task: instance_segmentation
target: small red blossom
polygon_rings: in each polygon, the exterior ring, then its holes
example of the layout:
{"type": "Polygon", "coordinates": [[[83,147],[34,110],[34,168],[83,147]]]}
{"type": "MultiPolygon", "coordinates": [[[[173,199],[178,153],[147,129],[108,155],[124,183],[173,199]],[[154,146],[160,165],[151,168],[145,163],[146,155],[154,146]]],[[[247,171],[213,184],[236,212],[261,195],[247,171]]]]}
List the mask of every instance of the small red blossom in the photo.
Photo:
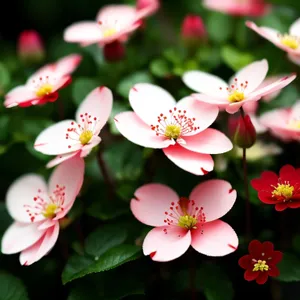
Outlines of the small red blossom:
{"type": "Polygon", "coordinates": [[[206,29],[203,21],[201,17],[197,15],[194,15],[190,14],[192,15],[187,15],[184,19],[181,28],[181,36],[183,40],[184,41],[188,44],[193,44],[197,46],[197,45],[201,44],[202,41],[206,39],[207,35],[206,29]]]}
{"type": "Polygon", "coordinates": [[[250,242],[248,248],[249,254],[244,256],[240,258],[238,262],[241,267],[246,270],[244,274],[245,280],[250,281],[256,280],[256,283],[261,284],[267,283],[268,276],[272,277],[276,277],[280,275],[280,272],[276,265],[282,260],[283,253],[279,251],[274,251],[274,244],[268,241],[262,243],[258,240],[254,240],[250,242]]]}
{"type": "Polygon", "coordinates": [[[278,211],[282,211],[288,208],[300,208],[300,170],[298,169],[296,170],[293,166],[289,165],[285,165],[280,169],[279,176],[275,173],[270,171],[265,171],[262,173],[260,178],[253,179],[251,182],[252,187],[258,192],[258,197],[263,203],[270,204],[275,204],[275,209],[278,211]]]}

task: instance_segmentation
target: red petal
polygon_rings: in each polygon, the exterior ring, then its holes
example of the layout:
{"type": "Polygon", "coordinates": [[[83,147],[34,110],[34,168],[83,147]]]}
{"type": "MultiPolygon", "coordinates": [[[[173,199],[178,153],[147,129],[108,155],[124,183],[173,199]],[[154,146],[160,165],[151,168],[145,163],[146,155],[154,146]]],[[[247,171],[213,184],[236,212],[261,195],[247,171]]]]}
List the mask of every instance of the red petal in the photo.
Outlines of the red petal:
{"type": "Polygon", "coordinates": [[[263,245],[263,249],[264,257],[269,258],[267,257],[272,257],[273,255],[274,250],[274,246],[272,242],[267,241],[262,244],[263,245]]]}
{"type": "Polygon", "coordinates": [[[252,240],[249,245],[248,248],[250,254],[253,258],[260,259],[261,257],[261,255],[263,251],[262,243],[257,240],[252,240]]]}
{"type": "Polygon", "coordinates": [[[258,197],[263,203],[270,204],[276,204],[278,202],[276,198],[272,197],[272,193],[267,191],[259,191],[258,196],[258,197]]]}
{"type": "Polygon", "coordinates": [[[280,274],[280,272],[278,268],[276,267],[278,266],[273,265],[272,266],[268,266],[270,267],[268,271],[268,275],[272,277],[278,277],[280,274]]]}
{"type": "Polygon", "coordinates": [[[285,165],[280,169],[279,176],[281,182],[294,180],[296,175],[295,168],[293,166],[289,165],[285,165]]]}
{"type": "Polygon", "coordinates": [[[264,271],[265,272],[259,272],[259,276],[256,278],[256,282],[259,284],[263,284],[266,283],[266,282],[268,278],[268,272],[264,271]]]}
{"type": "Polygon", "coordinates": [[[251,259],[252,259],[250,255],[246,255],[242,257],[241,257],[238,262],[239,266],[244,269],[247,269],[251,267],[251,259]]]}
{"type": "Polygon", "coordinates": [[[275,210],[278,211],[282,211],[286,209],[287,207],[288,209],[288,204],[286,203],[279,203],[275,205],[275,210]]]}
{"type": "Polygon", "coordinates": [[[270,261],[271,264],[274,265],[278,264],[281,261],[283,257],[283,253],[280,251],[274,251],[272,255],[272,259],[270,261]]]}
{"type": "Polygon", "coordinates": [[[272,189],[271,185],[277,185],[278,181],[278,177],[276,173],[269,171],[264,171],[261,175],[261,177],[256,179],[253,179],[251,182],[252,187],[256,190],[258,191],[263,190],[268,190],[272,189]]]}
{"type": "Polygon", "coordinates": [[[258,277],[259,273],[258,271],[254,272],[252,270],[249,269],[245,271],[244,275],[244,279],[248,281],[250,281],[254,280],[258,277]]]}
{"type": "Polygon", "coordinates": [[[300,206],[300,201],[298,200],[299,201],[288,202],[287,205],[289,208],[299,208],[300,206]]]}

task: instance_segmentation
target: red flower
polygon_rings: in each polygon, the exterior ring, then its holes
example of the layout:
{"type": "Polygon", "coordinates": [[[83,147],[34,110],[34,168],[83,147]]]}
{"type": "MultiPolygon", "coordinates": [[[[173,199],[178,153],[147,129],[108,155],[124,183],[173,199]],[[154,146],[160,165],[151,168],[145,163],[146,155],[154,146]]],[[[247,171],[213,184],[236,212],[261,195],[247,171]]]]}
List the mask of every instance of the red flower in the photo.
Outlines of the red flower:
{"type": "Polygon", "coordinates": [[[265,171],[262,173],[260,178],[254,179],[251,182],[252,187],[258,192],[258,197],[263,203],[270,204],[275,204],[275,209],[278,211],[282,211],[288,208],[300,208],[300,169],[296,170],[293,166],[289,165],[285,165],[280,169],[279,176],[273,172],[269,171],[265,171]]]}
{"type": "Polygon", "coordinates": [[[257,284],[264,284],[267,280],[269,275],[271,277],[276,277],[280,274],[279,270],[276,265],[282,260],[283,253],[279,251],[274,251],[274,244],[268,241],[262,243],[257,240],[252,240],[248,247],[249,255],[246,255],[240,258],[238,262],[241,267],[246,270],[244,274],[245,280],[250,281],[256,280],[257,284]]]}

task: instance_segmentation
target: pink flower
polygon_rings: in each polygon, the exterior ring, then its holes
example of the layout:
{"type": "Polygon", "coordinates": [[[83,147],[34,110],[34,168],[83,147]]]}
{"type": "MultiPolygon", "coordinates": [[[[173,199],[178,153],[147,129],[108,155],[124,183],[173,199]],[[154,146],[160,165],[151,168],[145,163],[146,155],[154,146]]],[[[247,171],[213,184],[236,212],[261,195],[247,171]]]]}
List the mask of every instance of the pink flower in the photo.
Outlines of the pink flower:
{"type": "Polygon", "coordinates": [[[262,16],[266,14],[270,11],[271,5],[264,2],[264,0],[242,0],[244,1],[238,0],[204,0],[203,5],[208,9],[217,11],[236,16],[262,16]]]}
{"type": "Polygon", "coordinates": [[[76,54],[72,54],[61,59],[54,63],[48,64],[40,69],[31,76],[30,76],[25,85],[18,86],[9,91],[5,98],[4,105],[8,108],[16,106],[25,107],[33,105],[41,105],[50,102],[56,101],[59,95],[58,90],[68,85],[71,81],[70,75],[78,66],[81,60],[81,56],[76,54]]]}
{"type": "Polygon", "coordinates": [[[120,133],[130,141],[144,147],[158,149],[163,149],[164,154],[174,163],[181,168],[196,175],[203,175],[213,170],[213,160],[210,154],[223,153],[232,150],[232,143],[224,134],[217,130],[208,128],[215,120],[218,114],[218,108],[214,106],[194,100],[190,97],[184,98],[177,103],[173,97],[166,91],[160,87],[151,84],[143,83],[135,85],[130,91],[129,96],[129,100],[134,112],[130,111],[120,113],[115,116],[115,123],[120,133]]]}
{"type": "Polygon", "coordinates": [[[286,142],[294,140],[296,141],[300,141],[300,100],[291,108],[286,108],[276,109],[272,111],[266,113],[261,116],[259,120],[273,135],[286,142]]]}
{"type": "Polygon", "coordinates": [[[183,76],[184,83],[190,88],[202,94],[194,94],[195,99],[212,104],[217,105],[221,108],[225,108],[228,113],[235,113],[246,103],[253,101],[257,101],[268,94],[273,93],[283,88],[295,79],[296,75],[292,74],[276,81],[263,87],[260,87],[266,76],[268,69],[268,63],[264,58],[263,60],[254,62],[243,68],[231,78],[228,84],[220,78],[214,75],[200,71],[188,71],[183,76]]]}
{"type": "Polygon", "coordinates": [[[20,57],[23,61],[28,62],[39,62],[44,59],[45,53],[44,46],[41,38],[38,32],[34,30],[26,30],[22,32],[21,33],[18,40],[18,48],[17,50],[20,57]]]}
{"type": "Polygon", "coordinates": [[[289,30],[289,33],[282,34],[275,29],[268,27],[259,27],[254,23],[250,21],[247,21],[246,24],[249,28],[253,30],[260,35],[274,44],[274,45],[288,53],[288,58],[293,62],[298,65],[300,65],[300,17],[292,24],[289,30]]]}
{"type": "Polygon", "coordinates": [[[195,46],[202,42],[202,41],[206,39],[207,35],[206,29],[204,25],[203,21],[201,17],[197,15],[188,15],[184,18],[181,29],[181,34],[183,41],[184,41],[188,44],[195,44],[195,46]]]}
{"type": "Polygon", "coordinates": [[[158,0],[137,0],[136,3],[136,9],[139,14],[139,18],[141,19],[147,16],[149,16],[153,14],[159,9],[160,5],[160,1],[158,0]]]}
{"type": "Polygon", "coordinates": [[[136,190],[135,195],[130,204],[131,210],[135,217],[141,222],[147,225],[156,227],[147,234],[143,244],[143,249],[144,255],[149,255],[153,260],[162,262],[174,260],[184,254],[191,245],[196,251],[209,256],[224,256],[235,251],[238,246],[238,238],[231,226],[218,219],[229,211],[235,202],[237,194],[228,182],[221,180],[210,180],[196,186],[190,194],[189,198],[180,198],[172,189],[165,185],[154,183],[144,185],[136,190]]]}
{"type": "Polygon", "coordinates": [[[77,156],[72,159],[65,162],[56,168],[49,179],[48,187],[42,176],[35,174],[27,174],[16,180],[10,187],[6,196],[6,202],[7,208],[14,221],[5,233],[2,240],[1,251],[5,254],[14,254],[20,252],[20,263],[23,265],[30,265],[39,260],[49,252],[56,243],[59,233],[59,222],[70,210],[82,186],[84,174],[84,161],[77,156]]]}
{"type": "Polygon", "coordinates": [[[103,87],[98,87],[88,94],[87,96],[77,109],[75,120],[65,120],[57,123],[49,127],[40,133],[35,142],[34,145],[35,150],[47,155],[57,155],[57,157],[50,161],[47,165],[48,168],[56,165],[80,153],[81,158],[87,156],[93,148],[100,143],[101,139],[98,135],[106,123],[110,115],[112,108],[113,97],[110,89],[103,87]]]}

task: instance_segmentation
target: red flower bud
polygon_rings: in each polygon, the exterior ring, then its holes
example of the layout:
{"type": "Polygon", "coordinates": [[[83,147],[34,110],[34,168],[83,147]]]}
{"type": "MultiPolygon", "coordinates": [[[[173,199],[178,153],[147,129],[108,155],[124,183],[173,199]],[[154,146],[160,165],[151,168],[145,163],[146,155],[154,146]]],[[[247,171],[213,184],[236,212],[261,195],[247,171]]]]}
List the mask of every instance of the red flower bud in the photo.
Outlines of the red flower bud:
{"type": "Polygon", "coordinates": [[[229,132],[232,138],[234,144],[241,148],[249,148],[253,146],[256,140],[256,132],[254,127],[249,116],[250,115],[241,116],[241,114],[238,118],[236,117],[231,117],[229,120],[229,132]]]}
{"type": "Polygon", "coordinates": [[[111,43],[105,45],[103,49],[103,54],[106,60],[106,61],[113,62],[119,61],[123,59],[125,55],[125,49],[124,45],[120,42],[119,41],[115,41],[111,43]]]}
{"type": "Polygon", "coordinates": [[[45,56],[45,52],[42,40],[38,32],[37,32],[33,30],[26,30],[21,33],[18,40],[18,45],[17,49],[20,59],[26,63],[37,63],[41,62],[44,58],[45,56]]]}

